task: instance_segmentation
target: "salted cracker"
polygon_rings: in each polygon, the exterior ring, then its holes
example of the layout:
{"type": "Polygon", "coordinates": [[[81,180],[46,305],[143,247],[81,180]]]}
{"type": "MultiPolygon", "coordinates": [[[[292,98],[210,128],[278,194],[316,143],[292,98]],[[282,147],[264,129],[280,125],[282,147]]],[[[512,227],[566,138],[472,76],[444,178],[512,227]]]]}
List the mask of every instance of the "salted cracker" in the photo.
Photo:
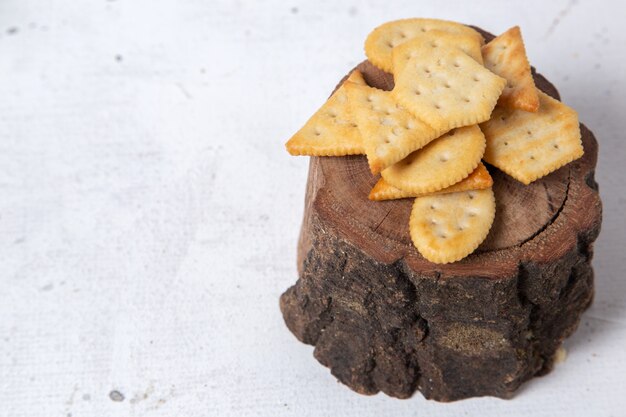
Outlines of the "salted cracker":
{"type": "Polygon", "coordinates": [[[538,112],[534,113],[518,110],[511,110],[497,105],[490,120],[480,125],[488,142],[484,157],[485,161],[493,165],[524,184],[529,184],[533,181],[544,176],[570,162],[581,157],[584,152],[582,145],[578,116],[575,110],[537,89],[540,103],[538,112]]]}
{"type": "Polygon", "coordinates": [[[388,183],[382,178],[376,183],[370,192],[369,197],[370,200],[377,201],[396,199],[421,197],[429,195],[442,194],[458,192],[485,189],[493,186],[493,180],[490,175],[484,164],[480,163],[477,167],[469,176],[457,183],[443,189],[429,193],[416,194],[404,191],[393,186],[388,183]]]}
{"type": "Polygon", "coordinates": [[[482,52],[485,66],[491,71],[506,79],[507,83],[498,101],[500,105],[514,109],[519,109],[535,113],[539,108],[539,101],[521,33],[520,28],[515,26],[497,37],[482,47],[482,52]]]}
{"type": "Polygon", "coordinates": [[[389,184],[404,191],[417,195],[437,191],[459,182],[470,174],[479,164],[485,149],[485,138],[478,126],[474,125],[456,129],[436,139],[423,148],[412,153],[404,159],[382,171],[381,176],[389,184]]]}
{"type": "Polygon", "coordinates": [[[491,113],[507,81],[494,74],[459,49],[455,48],[434,47],[428,44],[421,44],[413,49],[414,55],[403,70],[397,75],[392,93],[402,106],[441,133],[457,127],[472,125],[488,120],[491,113]]]}
{"type": "Polygon", "coordinates": [[[382,70],[389,72],[393,71],[391,52],[393,48],[419,35],[434,30],[445,32],[474,39],[482,45],[484,40],[481,34],[475,30],[460,23],[436,19],[412,18],[388,22],[375,28],[368,36],[365,43],[365,52],[369,61],[382,70]]]}
{"type": "Polygon", "coordinates": [[[421,34],[393,48],[392,53],[392,71],[395,75],[401,73],[410,59],[417,55],[420,46],[427,45],[433,48],[458,48],[479,63],[483,64],[482,52],[481,48],[483,44],[474,36],[470,36],[446,32],[438,30],[432,30],[421,34]]]}
{"type": "Polygon", "coordinates": [[[329,156],[340,156],[364,153],[363,140],[357,124],[351,114],[345,87],[346,83],[349,82],[360,85],[366,85],[362,75],[359,71],[355,69],[344,83],[286,144],[287,151],[292,155],[329,156]]]}
{"type": "Polygon", "coordinates": [[[496,208],[494,194],[492,188],[488,189],[450,193],[416,198],[411,211],[409,226],[411,238],[415,246],[422,256],[433,263],[443,264],[458,261],[470,254],[485,240],[493,223],[496,208]]]}
{"type": "Polygon", "coordinates": [[[363,140],[364,149],[371,171],[375,174],[399,161],[415,150],[421,148],[438,136],[432,128],[402,108],[392,97],[390,92],[366,86],[348,82],[344,86],[351,108],[350,110],[359,127],[363,140]]]}

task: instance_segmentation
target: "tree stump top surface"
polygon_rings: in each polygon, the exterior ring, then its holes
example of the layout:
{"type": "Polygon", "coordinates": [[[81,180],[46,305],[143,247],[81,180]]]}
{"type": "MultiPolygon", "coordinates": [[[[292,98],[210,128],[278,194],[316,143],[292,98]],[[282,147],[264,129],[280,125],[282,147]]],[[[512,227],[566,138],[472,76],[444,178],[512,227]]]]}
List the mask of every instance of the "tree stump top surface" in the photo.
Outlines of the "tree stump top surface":
{"type": "MultiPolygon", "coordinates": [[[[311,157],[306,204],[313,205],[316,213],[324,218],[326,224],[342,233],[347,240],[361,248],[378,262],[391,263],[403,259],[409,267],[422,273],[444,276],[480,275],[495,278],[515,274],[520,262],[547,262],[556,259],[577,243],[578,234],[590,229],[599,221],[601,208],[596,185],[593,177],[597,154],[597,143],[592,133],[581,123],[582,140],[585,151],[584,157],[526,186],[491,166],[487,166],[494,180],[494,191],[496,198],[496,217],[488,237],[474,253],[461,261],[445,265],[433,264],[423,258],[412,244],[409,234],[409,219],[413,198],[378,202],[368,200],[368,193],[378,179],[370,173],[365,156],[333,157],[311,157]]],[[[393,76],[365,61],[357,66],[370,86],[387,90],[393,89],[393,76]]],[[[541,75],[534,74],[536,86],[553,97],[559,98],[556,88],[541,75]]],[[[306,252],[310,244],[303,235],[300,246],[300,253],[306,252]]]]}

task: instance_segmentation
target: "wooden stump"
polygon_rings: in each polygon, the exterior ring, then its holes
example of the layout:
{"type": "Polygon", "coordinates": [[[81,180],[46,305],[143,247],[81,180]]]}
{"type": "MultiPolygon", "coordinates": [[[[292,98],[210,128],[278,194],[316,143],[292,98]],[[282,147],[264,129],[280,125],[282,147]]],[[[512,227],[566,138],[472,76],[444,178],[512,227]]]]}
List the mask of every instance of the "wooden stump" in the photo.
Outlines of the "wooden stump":
{"type": "MultiPolygon", "coordinates": [[[[598,145],[591,131],[581,124],[585,156],[526,187],[489,165],[497,202],[496,221],[487,239],[475,253],[460,262],[446,265],[432,264],[421,257],[410,241],[408,223],[412,199],[372,202],[366,197],[375,182],[364,156],[311,158],[298,255],[299,280],[281,296],[280,305],[287,326],[301,342],[315,345],[314,355],[340,381],[359,393],[374,394],[381,391],[393,397],[406,398],[419,389],[426,398],[444,401],[487,395],[508,398],[527,379],[550,371],[559,344],[576,329],[582,312],[591,304],[593,294],[592,245],[600,230],[601,205],[594,176],[598,145]]],[[[371,86],[390,90],[393,86],[393,77],[364,62],[358,66],[371,86]]],[[[557,90],[541,75],[535,74],[536,85],[548,94],[559,99],[557,90]]]]}

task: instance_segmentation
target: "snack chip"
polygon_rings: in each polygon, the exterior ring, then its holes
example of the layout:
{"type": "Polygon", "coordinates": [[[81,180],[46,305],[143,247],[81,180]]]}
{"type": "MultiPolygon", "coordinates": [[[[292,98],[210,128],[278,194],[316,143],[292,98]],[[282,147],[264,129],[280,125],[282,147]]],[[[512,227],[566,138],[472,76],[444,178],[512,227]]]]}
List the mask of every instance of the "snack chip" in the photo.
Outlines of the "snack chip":
{"type": "Polygon", "coordinates": [[[428,45],[437,47],[458,48],[478,62],[483,65],[483,60],[481,48],[482,44],[476,37],[457,34],[436,30],[432,30],[421,34],[393,48],[392,53],[392,65],[394,74],[398,74],[402,72],[409,60],[417,55],[416,49],[423,45],[428,45]]]}
{"type": "Polygon", "coordinates": [[[481,34],[475,30],[460,23],[436,19],[413,18],[399,20],[388,22],[375,28],[368,36],[365,43],[365,53],[370,62],[379,68],[387,72],[393,71],[392,62],[392,49],[397,46],[421,34],[426,33],[432,30],[436,30],[459,35],[469,38],[473,38],[482,45],[484,40],[481,34]]]}
{"type": "Polygon", "coordinates": [[[536,112],[539,107],[539,100],[528,60],[521,33],[520,28],[515,26],[497,37],[482,47],[482,51],[485,67],[491,71],[507,80],[507,84],[498,100],[498,104],[508,108],[525,110],[531,112],[536,112]]]}
{"type": "Polygon", "coordinates": [[[401,161],[383,170],[381,174],[385,181],[391,185],[404,191],[417,195],[437,191],[459,182],[470,174],[479,164],[485,149],[485,139],[478,126],[475,125],[456,129],[438,138],[423,148],[412,153],[401,161]]]}
{"type": "Polygon", "coordinates": [[[420,253],[429,261],[442,264],[458,261],[474,251],[487,236],[495,218],[495,198],[492,188],[481,190],[443,194],[416,198],[411,212],[409,228],[412,241],[420,253]]]}
{"type": "Polygon", "coordinates": [[[441,134],[457,127],[467,126],[488,120],[491,113],[507,81],[492,73],[459,49],[434,46],[427,44],[421,44],[412,49],[415,55],[407,64],[403,71],[397,75],[393,95],[403,107],[426,122],[441,134]]]}
{"type": "Polygon", "coordinates": [[[521,110],[510,110],[497,105],[490,120],[480,125],[488,142],[484,157],[486,161],[524,184],[529,184],[533,181],[544,176],[570,162],[581,157],[584,153],[581,141],[581,136],[577,113],[571,108],[537,89],[540,102],[538,113],[532,113],[521,110]]]}
{"type": "Polygon", "coordinates": [[[389,184],[382,177],[374,186],[369,195],[369,199],[375,201],[379,201],[395,199],[422,197],[424,196],[457,192],[485,189],[493,186],[493,180],[483,163],[479,163],[478,167],[467,177],[459,182],[435,192],[419,194],[407,192],[399,189],[389,184]]]}
{"type": "Polygon", "coordinates": [[[405,110],[394,101],[390,92],[348,82],[344,87],[351,107],[350,111],[359,127],[363,140],[363,145],[371,171],[375,174],[399,161],[415,150],[421,148],[437,137],[436,132],[429,126],[405,110]]]}
{"type": "Polygon", "coordinates": [[[327,156],[338,156],[358,154],[363,154],[364,151],[361,134],[349,110],[349,104],[345,89],[346,82],[366,85],[361,72],[354,70],[344,83],[286,144],[287,151],[292,155],[327,156]]]}

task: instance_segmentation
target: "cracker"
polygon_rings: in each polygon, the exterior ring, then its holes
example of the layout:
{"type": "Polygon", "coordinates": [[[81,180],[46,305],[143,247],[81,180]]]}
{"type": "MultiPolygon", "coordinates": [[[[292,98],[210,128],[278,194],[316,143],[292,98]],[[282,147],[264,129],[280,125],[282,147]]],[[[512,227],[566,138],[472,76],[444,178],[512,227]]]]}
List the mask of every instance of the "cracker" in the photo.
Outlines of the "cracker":
{"type": "Polygon", "coordinates": [[[346,82],[345,88],[352,114],[358,125],[363,138],[363,144],[371,171],[375,174],[401,160],[417,149],[421,148],[438,136],[432,128],[409,113],[396,103],[390,92],[366,86],[346,82]]]}
{"type": "Polygon", "coordinates": [[[353,70],[349,75],[344,82],[344,84],[347,82],[351,82],[360,85],[366,86],[368,85],[365,80],[362,73],[358,70],[353,70]]]}
{"type": "Polygon", "coordinates": [[[433,47],[458,48],[478,62],[478,63],[483,64],[482,52],[481,51],[482,43],[474,37],[469,37],[464,35],[451,33],[438,30],[433,30],[421,34],[393,48],[392,53],[392,65],[394,74],[398,74],[402,72],[409,60],[416,55],[416,50],[422,45],[429,45],[433,47]]]}
{"type": "Polygon", "coordinates": [[[496,107],[490,120],[480,125],[487,139],[487,145],[484,160],[526,185],[545,175],[582,156],[584,152],[581,141],[581,136],[577,113],[571,108],[537,89],[540,102],[538,113],[532,113],[521,110],[510,110],[500,106],[496,107]]]}
{"type": "Polygon", "coordinates": [[[421,44],[412,49],[415,55],[407,64],[403,71],[397,75],[392,93],[399,103],[409,111],[432,126],[436,130],[442,133],[454,128],[487,121],[507,81],[492,73],[459,49],[454,48],[434,47],[429,44],[421,44]]]}
{"type": "Polygon", "coordinates": [[[497,103],[503,106],[514,109],[519,109],[535,113],[539,108],[539,101],[521,33],[520,28],[515,26],[497,37],[482,47],[482,51],[485,67],[507,80],[507,84],[497,103]]]}
{"type": "Polygon", "coordinates": [[[340,156],[364,153],[363,140],[357,124],[351,114],[345,88],[346,82],[350,82],[365,85],[365,82],[360,71],[354,70],[344,83],[286,144],[287,151],[292,155],[329,156],[340,156]]]}
{"type": "Polygon", "coordinates": [[[458,192],[485,189],[493,186],[493,180],[483,163],[479,163],[478,167],[467,177],[459,182],[443,189],[429,193],[425,193],[419,194],[407,192],[392,186],[382,178],[374,185],[369,195],[369,200],[378,201],[415,197],[421,197],[429,195],[442,194],[458,192]]]}
{"type": "Polygon", "coordinates": [[[404,191],[417,195],[437,191],[459,182],[470,174],[479,164],[485,149],[485,138],[478,126],[475,125],[456,129],[438,138],[422,149],[412,153],[403,160],[382,171],[381,174],[385,181],[391,185],[404,191]]]}
{"type": "Polygon", "coordinates": [[[448,21],[435,19],[414,18],[399,20],[388,22],[374,29],[368,36],[365,43],[365,52],[367,57],[374,65],[383,70],[389,72],[393,71],[391,52],[393,48],[421,34],[434,30],[455,34],[474,39],[482,45],[484,41],[481,34],[469,27],[459,23],[448,21]]]}
{"type": "Polygon", "coordinates": [[[482,190],[459,192],[416,198],[411,212],[409,228],[412,241],[420,253],[428,260],[435,263],[443,264],[457,261],[462,259],[474,251],[487,236],[494,220],[496,207],[494,194],[492,188],[482,190]]]}

